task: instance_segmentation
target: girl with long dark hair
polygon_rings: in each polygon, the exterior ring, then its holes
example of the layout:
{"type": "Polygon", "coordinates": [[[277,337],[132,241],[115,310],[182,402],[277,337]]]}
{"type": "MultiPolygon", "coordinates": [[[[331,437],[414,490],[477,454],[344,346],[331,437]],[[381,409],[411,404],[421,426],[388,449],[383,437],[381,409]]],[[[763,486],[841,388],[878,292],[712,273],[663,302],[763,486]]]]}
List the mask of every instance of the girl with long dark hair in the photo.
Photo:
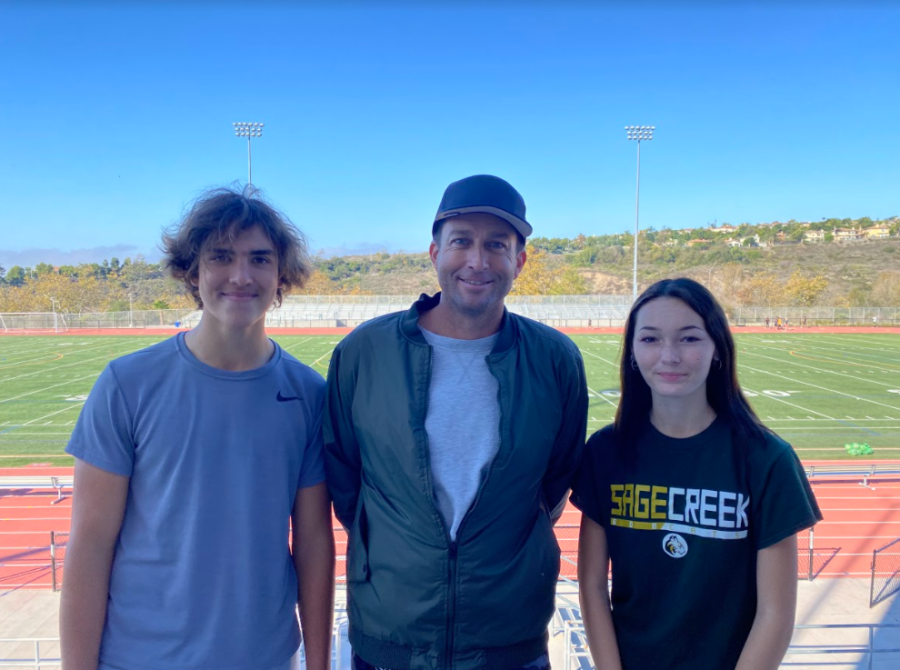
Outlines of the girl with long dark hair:
{"type": "Polygon", "coordinates": [[[707,289],[691,279],[661,280],[646,290],[633,305],[626,325],[620,371],[621,397],[614,423],[591,436],[571,499],[582,512],[578,567],[581,603],[588,640],[596,666],[602,670],[724,670],[777,669],[793,633],[797,583],[797,533],[823,518],[794,449],[762,424],[740,390],[735,367],[735,347],[723,309],[707,289]],[[612,593],[606,588],[610,560],[612,565],[612,593]]]}

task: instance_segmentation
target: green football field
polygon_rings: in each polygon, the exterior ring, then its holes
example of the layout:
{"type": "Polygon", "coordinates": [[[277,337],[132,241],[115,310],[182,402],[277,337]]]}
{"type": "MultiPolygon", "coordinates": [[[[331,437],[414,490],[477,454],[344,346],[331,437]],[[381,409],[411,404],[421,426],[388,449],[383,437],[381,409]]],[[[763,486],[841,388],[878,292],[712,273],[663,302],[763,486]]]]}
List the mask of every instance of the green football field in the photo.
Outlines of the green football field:
{"type": "MultiPolygon", "coordinates": [[[[771,333],[738,335],[740,382],[758,414],[769,426],[794,445],[803,459],[871,458],[900,458],[900,337],[893,335],[771,333]],[[849,456],[845,450],[846,443],[867,443],[875,452],[869,457],[849,456]]],[[[0,338],[0,467],[40,463],[71,464],[63,451],[88,392],[107,361],[164,339],[160,337],[122,336],[23,336],[0,338]]],[[[617,371],[620,340],[619,335],[573,335],[584,356],[591,395],[589,432],[595,431],[612,420],[618,397],[617,371]]],[[[325,376],[332,349],[341,336],[274,335],[275,339],[292,354],[325,376]]]]}

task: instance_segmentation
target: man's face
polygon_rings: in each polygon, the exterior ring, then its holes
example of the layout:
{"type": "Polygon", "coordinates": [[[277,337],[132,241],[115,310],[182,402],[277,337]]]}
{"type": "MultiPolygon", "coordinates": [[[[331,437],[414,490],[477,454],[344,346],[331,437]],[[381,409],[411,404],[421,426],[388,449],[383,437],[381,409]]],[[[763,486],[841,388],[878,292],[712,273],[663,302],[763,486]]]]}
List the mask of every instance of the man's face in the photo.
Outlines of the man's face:
{"type": "Polygon", "coordinates": [[[215,322],[227,329],[243,329],[262,325],[267,311],[273,305],[279,283],[279,276],[277,255],[271,240],[260,227],[255,226],[244,231],[233,239],[225,238],[208,240],[202,248],[197,277],[192,281],[197,288],[203,303],[203,318],[215,322]]]}
{"type": "Polygon", "coordinates": [[[449,218],[442,224],[439,243],[433,242],[430,247],[430,256],[438,275],[438,279],[442,292],[442,304],[445,300],[452,309],[470,318],[482,316],[493,310],[502,311],[503,300],[511,289],[513,281],[521,271],[526,259],[525,251],[517,251],[517,235],[512,226],[502,219],[489,214],[473,213],[449,218]]]}

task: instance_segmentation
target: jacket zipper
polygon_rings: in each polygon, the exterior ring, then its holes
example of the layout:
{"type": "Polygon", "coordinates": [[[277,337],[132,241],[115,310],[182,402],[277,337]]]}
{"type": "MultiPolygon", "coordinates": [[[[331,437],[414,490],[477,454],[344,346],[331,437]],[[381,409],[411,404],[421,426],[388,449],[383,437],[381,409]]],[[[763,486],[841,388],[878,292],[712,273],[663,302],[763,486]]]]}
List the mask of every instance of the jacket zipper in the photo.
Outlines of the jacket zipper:
{"type": "Polygon", "coordinates": [[[454,623],[456,607],[456,590],[455,585],[457,569],[457,543],[453,540],[449,546],[449,563],[448,561],[449,593],[448,622],[447,629],[447,638],[445,654],[445,668],[452,668],[452,664],[454,640],[454,623]]]}
{"type": "Polygon", "coordinates": [[[450,588],[450,606],[448,610],[448,632],[446,658],[447,667],[451,668],[453,641],[453,630],[452,621],[455,616],[456,602],[456,591],[455,586],[457,567],[458,541],[469,518],[472,510],[476,508],[489,481],[495,465],[503,449],[503,439],[501,427],[503,423],[503,415],[501,397],[500,380],[494,372],[488,359],[485,360],[490,372],[498,381],[497,400],[499,412],[498,431],[499,440],[497,453],[492,461],[487,473],[480,486],[473,502],[463,517],[457,530],[457,541],[451,541],[449,546],[450,554],[449,570],[450,588]]]}
{"type": "MultiPolygon", "coordinates": [[[[447,668],[452,667],[452,657],[454,642],[454,623],[456,604],[456,580],[458,552],[458,542],[451,539],[449,532],[435,506],[435,511],[444,531],[448,546],[449,553],[448,570],[448,612],[446,629],[447,633],[445,652],[445,663],[447,668]]],[[[457,531],[457,539],[461,537],[463,529],[472,511],[478,504],[489,481],[495,465],[503,449],[503,437],[502,433],[503,417],[500,380],[494,372],[489,360],[486,357],[486,363],[490,372],[498,382],[497,399],[499,414],[498,429],[498,450],[479,489],[473,502],[461,521],[457,531]]],[[[426,449],[426,458],[428,462],[427,478],[432,505],[434,505],[434,491],[427,432],[425,433],[426,449]]],[[[433,348],[429,345],[430,357],[425,398],[425,410],[423,414],[423,427],[428,409],[428,392],[430,386],[434,354],[433,348]]]]}
{"type": "Polygon", "coordinates": [[[497,461],[500,457],[503,447],[503,436],[502,432],[503,418],[503,414],[501,398],[500,380],[494,372],[491,366],[490,361],[486,359],[486,363],[491,374],[498,382],[497,399],[499,414],[498,429],[498,451],[491,463],[487,473],[478,490],[475,498],[472,504],[463,517],[457,530],[457,538],[462,537],[462,531],[469,517],[472,510],[476,508],[489,481],[497,461]]]}
{"type": "MultiPolygon", "coordinates": [[[[425,437],[425,456],[427,464],[426,471],[429,495],[435,514],[444,534],[449,553],[448,570],[448,602],[446,628],[445,662],[447,669],[451,667],[452,652],[454,639],[453,630],[453,621],[455,614],[455,590],[457,543],[451,539],[449,531],[438,510],[435,501],[433,480],[427,431],[424,431],[425,437]]],[[[424,409],[422,417],[422,424],[424,429],[428,408],[430,386],[433,368],[434,349],[428,344],[430,357],[426,382],[424,409]]]]}

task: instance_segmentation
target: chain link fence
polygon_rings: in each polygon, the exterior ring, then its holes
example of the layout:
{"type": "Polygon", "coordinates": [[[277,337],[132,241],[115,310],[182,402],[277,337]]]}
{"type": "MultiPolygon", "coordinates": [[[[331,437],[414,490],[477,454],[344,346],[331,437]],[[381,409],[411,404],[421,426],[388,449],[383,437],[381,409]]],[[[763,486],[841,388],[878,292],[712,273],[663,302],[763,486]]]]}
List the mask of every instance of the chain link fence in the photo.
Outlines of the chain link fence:
{"type": "Polygon", "coordinates": [[[871,567],[870,602],[870,608],[886,599],[900,590],[900,537],[878,549],[874,550],[871,567]]]}
{"type": "Polygon", "coordinates": [[[58,332],[76,329],[162,328],[177,327],[182,324],[195,312],[199,315],[196,309],[169,309],[167,310],[139,310],[119,312],[102,312],[77,314],[61,312],[11,313],[0,313],[0,330],[8,332],[13,331],[58,332]]]}
{"type": "MultiPolygon", "coordinates": [[[[273,309],[266,315],[266,327],[271,328],[315,328],[354,327],[379,316],[406,309],[416,300],[418,296],[288,296],[280,308],[273,309]]],[[[83,329],[106,329],[196,327],[203,312],[195,309],[169,309],[71,314],[62,312],[26,313],[0,313],[0,331],[56,332],[83,329]]],[[[585,328],[620,328],[624,326],[631,304],[631,297],[620,295],[588,295],[584,296],[511,296],[506,299],[506,306],[510,311],[554,327],[585,328]]],[[[782,327],[792,329],[820,326],[900,326],[900,307],[754,307],[731,308],[728,315],[733,326],[782,327]]]]}
{"type": "Polygon", "coordinates": [[[820,326],[900,326],[900,308],[896,307],[740,307],[730,310],[729,317],[732,326],[769,326],[774,328],[779,318],[784,326],[792,329],[796,328],[820,326]]]}

